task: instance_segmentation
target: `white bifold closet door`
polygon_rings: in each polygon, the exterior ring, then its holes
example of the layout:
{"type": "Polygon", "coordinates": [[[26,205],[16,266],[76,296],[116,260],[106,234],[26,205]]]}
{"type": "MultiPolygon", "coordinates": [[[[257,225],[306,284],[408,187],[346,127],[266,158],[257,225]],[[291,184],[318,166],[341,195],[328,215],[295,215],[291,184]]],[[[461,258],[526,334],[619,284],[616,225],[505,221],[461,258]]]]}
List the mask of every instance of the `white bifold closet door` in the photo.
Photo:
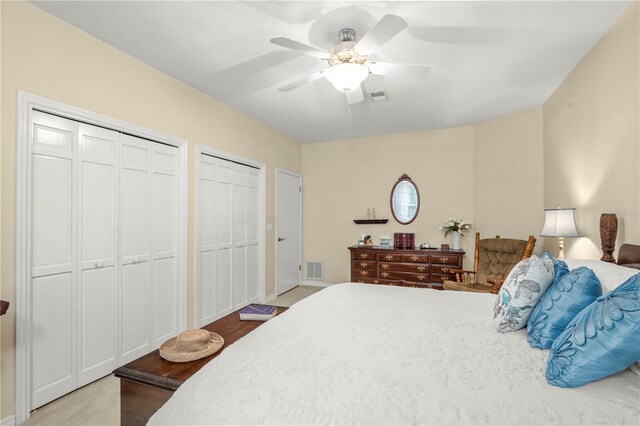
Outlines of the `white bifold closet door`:
{"type": "Polygon", "coordinates": [[[259,169],[201,153],[200,164],[199,225],[199,272],[198,276],[199,304],[199,313],[198,324],[202,326],[246,305],[260,301],[260,278],[259,199],[259,169]]]}
{"type": "Polygon", "coordinates": [[[177,264],[177,150],[172,147],[125,135],[118,132],[34,111],[32,115],[32,159],[30,216],[31,276],[30,283],[31,305],[32,409],[106,375],[119,366],[155,348],[178,331],[177,306],[178,293],[177,264]]]}

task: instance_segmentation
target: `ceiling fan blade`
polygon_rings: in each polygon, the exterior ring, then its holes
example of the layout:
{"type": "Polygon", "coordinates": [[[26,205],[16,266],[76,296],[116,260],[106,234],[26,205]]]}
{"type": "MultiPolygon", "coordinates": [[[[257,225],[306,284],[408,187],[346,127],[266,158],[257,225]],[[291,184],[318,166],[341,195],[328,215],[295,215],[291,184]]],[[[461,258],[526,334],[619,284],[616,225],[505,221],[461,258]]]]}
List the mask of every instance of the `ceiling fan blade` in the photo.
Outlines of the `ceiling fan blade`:
{"type": "Polygon", "coordinates": [[[327,52],[284,37],[271,38],[270,42],[279,46],[283,47],[303,53],[320,59],[325,60],[330,58],[330,54],[327,52]]]}
{"type": "Polygon", "coordinates": [[[414,65],[400,64],[374,61],[369,63],[369,71],[374,74],[397,77],[401,77],[413,79],[421,79],[427,77],[431,71],[431,67],[414,65]]]}
{"type": "Polygon", "coordinates": [[[362,55],[370,55],[379,48],[408,26],[407,21],[396,15],[386,14],[369,32],[368,31],[354,47],[355,50],[362,55]]]}
{"type": "Polygon", "coordinates": [[[325,69],[320,71],[312,74],[300,79],[294,81],[286,85],[279,88],[278,90],[282,92],[287,92],[295,89],[299,87],[317,80],[324,77],[324,73],[325,69]]]}
{"type": "Polygon", "coordinates": [[[346,92],[347,103],[350,105],[359,103],[363,101],[364,99],[362,88],[360,86],[356,89],[348,92],[346,92]]]}

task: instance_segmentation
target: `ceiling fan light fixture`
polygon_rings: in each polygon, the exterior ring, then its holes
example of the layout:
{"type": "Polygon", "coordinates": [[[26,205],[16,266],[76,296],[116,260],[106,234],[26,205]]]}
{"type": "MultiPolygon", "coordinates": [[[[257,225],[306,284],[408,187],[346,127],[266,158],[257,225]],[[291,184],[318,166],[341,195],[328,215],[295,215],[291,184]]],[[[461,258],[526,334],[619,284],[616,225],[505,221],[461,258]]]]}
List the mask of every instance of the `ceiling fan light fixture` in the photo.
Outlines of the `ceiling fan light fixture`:
{"type": "Polygon", "coordinates": [[[343,92],[349,92],[358,88],[363,81],[367,78],[369,72],[367,68],[361,64],[349,63],[343,63],[332,66],[324,73],[327,80],[330,81],[337,90],[343,92]]]}

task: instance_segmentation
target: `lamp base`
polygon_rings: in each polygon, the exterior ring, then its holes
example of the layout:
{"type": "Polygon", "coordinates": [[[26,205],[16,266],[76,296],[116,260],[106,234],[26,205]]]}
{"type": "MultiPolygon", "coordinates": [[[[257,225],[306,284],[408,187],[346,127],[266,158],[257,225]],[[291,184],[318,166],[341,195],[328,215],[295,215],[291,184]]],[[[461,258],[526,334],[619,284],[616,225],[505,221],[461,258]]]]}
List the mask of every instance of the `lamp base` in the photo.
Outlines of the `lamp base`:
{"type": "Polygon", "coordinates": [[[561,237],[559,239],[559,252],[558,259],[564,260],[565,259],[564,254],[564,239],[565,238],[561,237]]]}

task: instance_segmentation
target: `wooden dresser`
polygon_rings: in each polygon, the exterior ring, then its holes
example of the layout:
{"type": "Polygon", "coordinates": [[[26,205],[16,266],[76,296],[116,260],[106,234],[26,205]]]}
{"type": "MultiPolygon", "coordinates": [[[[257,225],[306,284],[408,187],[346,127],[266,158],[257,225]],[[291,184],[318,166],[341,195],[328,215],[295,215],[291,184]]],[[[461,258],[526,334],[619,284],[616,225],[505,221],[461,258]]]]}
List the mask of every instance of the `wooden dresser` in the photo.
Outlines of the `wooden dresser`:
{"type": "Polygon", "coordinates": [[[455,280],[455,274],[451,273],[451,269],[462,269],[463,256],[465,252],[461,250],[442,251],[438,250],[412,250],[384,249],[374,246],[353,246],[349,248],[351,255],[351,282],[377,284],[438,289],[442,289],[442,283],[446,280],[455,280]]]}

